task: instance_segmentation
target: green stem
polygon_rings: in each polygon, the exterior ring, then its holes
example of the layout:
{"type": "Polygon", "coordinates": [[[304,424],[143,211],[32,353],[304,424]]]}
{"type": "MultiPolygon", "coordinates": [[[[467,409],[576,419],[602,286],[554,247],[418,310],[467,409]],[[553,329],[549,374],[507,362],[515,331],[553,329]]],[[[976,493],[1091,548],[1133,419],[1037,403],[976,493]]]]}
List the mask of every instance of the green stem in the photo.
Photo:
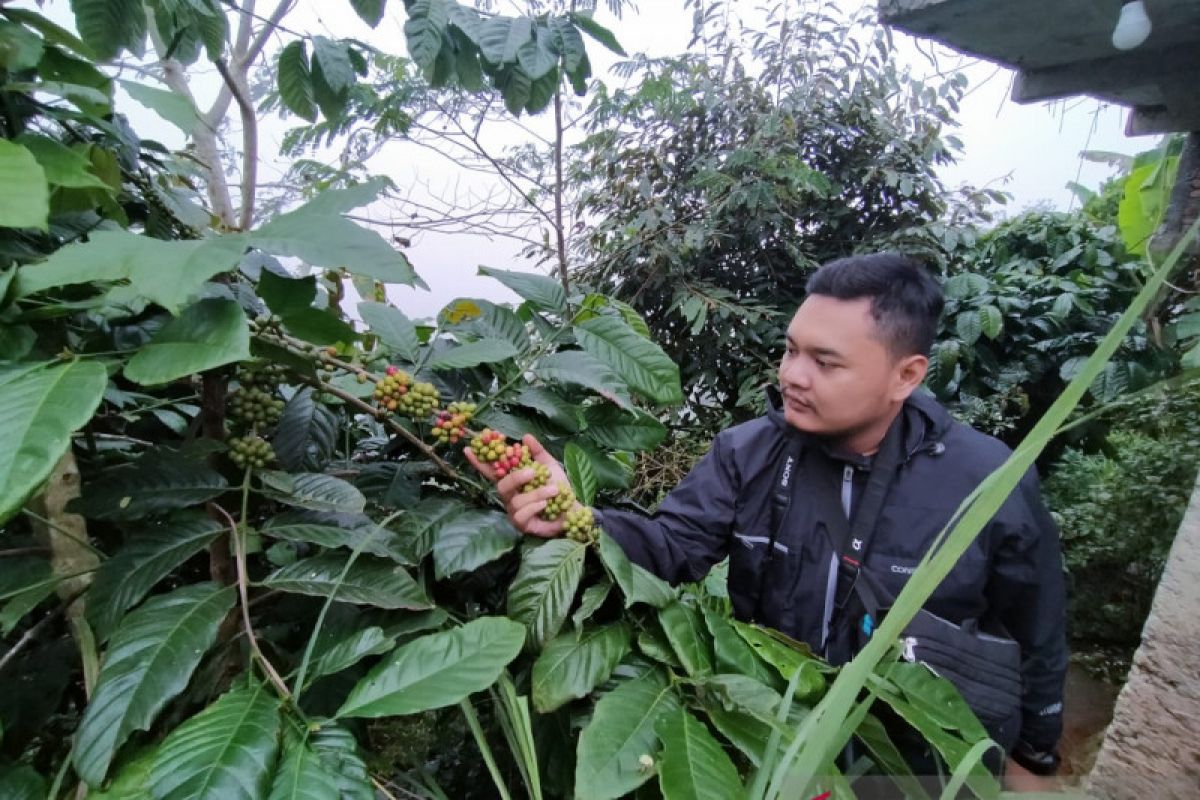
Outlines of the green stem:
{"type": "Polygon", "coordinates": [[[533,355],[515,371],[515,375],[502,385],[498,390],[482,400],[476,407],[475,414],[477,415],[502,396],[516,383],[522,379],[527,371],[541,358],[549,352],[562,334],[568,329],[574,326],[583,309],[582,308],[571,316],[570,321],[563,324],[553,334],[534,350],[533,355]]]}
{"type": "Polygon", "coordinates": [[[39,522],[51,528],[65,537],[91,551],[101,559],[107,559],[106,554],[101,551],[89,542],[78,537],[49,520],[26,508],[22,508],[22,512],[39,522]]]}
{"type": "Polygon", "coordinates": [[[512,800],[507,787],[499,770],[477,715],[469,698],[460,701],[460,707],[466,719],[494,783],[502,800],[512,800]]]}

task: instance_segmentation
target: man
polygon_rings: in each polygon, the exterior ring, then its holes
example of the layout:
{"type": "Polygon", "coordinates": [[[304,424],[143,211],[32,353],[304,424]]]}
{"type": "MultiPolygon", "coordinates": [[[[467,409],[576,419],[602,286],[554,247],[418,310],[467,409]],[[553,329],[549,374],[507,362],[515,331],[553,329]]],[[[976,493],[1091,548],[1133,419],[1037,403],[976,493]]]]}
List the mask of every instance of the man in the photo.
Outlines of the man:
{"type": "MultiPolygon", "coordinates": [[[[918,263],[893,254],[843,258],[821,267],[808,281],[807,296],[788,327],[786,346],[767,415],[719,433],[708,453],[651,517],[618,510],[596,511],[597,523],[618,542],[632,560],[672,583],[700,580],[718,560],[729,557],[729,591],[736,615],[780,630],[833,657],[849,626],[840,609],[839,559],[848,553],[834,532],[855,518],[872,492],[870,531],[849,546],[862,549],[861,568],[872,584],[894,597],[963,499],[1010,454],[1002,443],[953,420],[931,396],[920,391],[944,302],[939,285],[918,263]],[[871,482],[875,462],[892,465],[879,469],[871,482]]],[[[1019,740],[1011,758],[1042,775],[1055,770],[1066,662],[1064,592],[1059,539],[1031,471],[925,604],[926,610],[958,625],[971,618],[1000,622],[1020,646],[1022,691],[1019,740]]],[[[514,525],[528,535],[559,536],[563,525],[537,516],[557,490],[554,482],[531,493],[518,492],[533,474],[524,469],[499,481],[498,488],[514,525]]],[[[525,438],[535,457],[565,482],[561,466],[531,437],[525,438]]],[[[495,478],[467,449],[468,458],[487,478],[495,478]]],[[[1024,771],[1012,768],[1009,782],[1017,789],[1024,771]]]]}

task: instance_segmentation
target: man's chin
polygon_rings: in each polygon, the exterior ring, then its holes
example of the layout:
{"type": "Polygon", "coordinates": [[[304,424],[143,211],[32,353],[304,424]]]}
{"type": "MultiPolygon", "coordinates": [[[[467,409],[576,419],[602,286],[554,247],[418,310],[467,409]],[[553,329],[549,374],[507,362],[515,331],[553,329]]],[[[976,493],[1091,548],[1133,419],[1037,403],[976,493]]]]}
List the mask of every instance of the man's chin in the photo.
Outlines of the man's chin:
{"type": "Polygon", "coordinates": [[[784,409],[784,418],[790,426],[806,433],[821,434],[825,432],[824,427],[811,409],[806,407],[802,410],[789,406],[784,409]]]}

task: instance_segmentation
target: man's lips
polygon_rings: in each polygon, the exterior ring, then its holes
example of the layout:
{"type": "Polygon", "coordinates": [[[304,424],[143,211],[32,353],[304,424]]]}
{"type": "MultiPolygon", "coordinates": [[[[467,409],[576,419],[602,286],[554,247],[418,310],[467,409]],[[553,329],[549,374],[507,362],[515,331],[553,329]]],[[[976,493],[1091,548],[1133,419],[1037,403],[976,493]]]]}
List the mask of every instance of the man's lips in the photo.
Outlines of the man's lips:
{"type": "Polygon", "coordinates": [[[784,395],[785,404],[794,409],[801,410],[812,410],[812,405],[800,399],[793,396],[784,395]]]}

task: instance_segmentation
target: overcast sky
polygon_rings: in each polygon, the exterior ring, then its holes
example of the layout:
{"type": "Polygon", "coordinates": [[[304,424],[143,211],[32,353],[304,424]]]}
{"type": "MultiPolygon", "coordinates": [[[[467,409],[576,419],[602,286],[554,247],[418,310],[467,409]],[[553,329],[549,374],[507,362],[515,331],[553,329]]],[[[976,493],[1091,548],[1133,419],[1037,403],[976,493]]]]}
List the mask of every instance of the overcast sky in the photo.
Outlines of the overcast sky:
{"type": "MultiPolygon", "coordinates": [[[[965,150],[958,163],[941,171],[946,184],[996,185],[1014,195],[1009,214],[1037,204],[1066,209],[1072,201],[1065,184],[1073,180],[1094,188],[1110,174],[1107,167],[1082,161],[1079,154],[1086,149],[1132,153],[1152,147],[1154,138],[1128,139],[1124,134],[1126,111],[1082,98],[1064,103],[1019,106],[1008,100],[1012,74],[991,64],[967,59],[897,33],[898,60],[919,76],[957,68],[967,75],[970,88],[958,118],[965,150]]],[[[492,280],[474,276],[479,264],[510,269],[531,269],[517,258],[515,243],[457,235],[417,235],[408,256],[432,290],[428,292],[396,288],[392,298],[410,317],[430,317],[447,302],[459,296],[483,296],[502,301],[514,297],[492,280]]],[[[659,56],[683,52],[690,37],[691,18],[680,0],[639,0],[640,10],[616,21],[603,9],[597,18],[613,30],[627,51],[659,56]]],[[[284,23],[295,30],[361,38],[389,52],[402,52],[404,16],[398,0],[391,0],[388,16],[374,32],[357,19],[346,0],[302,0],[284,23]]],[[[370,166],[403,186],[422,180],[436,192],[449,196],[456,190],[486,191],[486,186],[455,169],[448,161],[411,145],[399,144],[386,147],[370,166]]],[[[136,130],[178,147],[182,138],[148,112],[122,97],[136,130]]],[[[277,176],[282,163],[271,157],[286,126],[273,121],[263,126],[263,180],[277,176]]],[[[617,58],[589,40],[597,76],[614,84],[618,80],[605,72],[617,58]]],[[[68,0],[51,0],[42,9],[54,19],[70,24],[68,0]]],[[[217,78],[196,67],[194,84],[200,97],[212,91],[217,78]]],[[[529,137],[516,127],[501,136],[515,143],[529,137]]],[[[874,4],[874,0],[841,0],[847,10],[874,4]]],[[[750,16],[760,0],[744,0],[735,6],[750,16]]],[[[528,124],[545,129],[547,120],[532,119],[528,124]]],[[[260,10],[274,3],[259,2],[260,10]]]]}

